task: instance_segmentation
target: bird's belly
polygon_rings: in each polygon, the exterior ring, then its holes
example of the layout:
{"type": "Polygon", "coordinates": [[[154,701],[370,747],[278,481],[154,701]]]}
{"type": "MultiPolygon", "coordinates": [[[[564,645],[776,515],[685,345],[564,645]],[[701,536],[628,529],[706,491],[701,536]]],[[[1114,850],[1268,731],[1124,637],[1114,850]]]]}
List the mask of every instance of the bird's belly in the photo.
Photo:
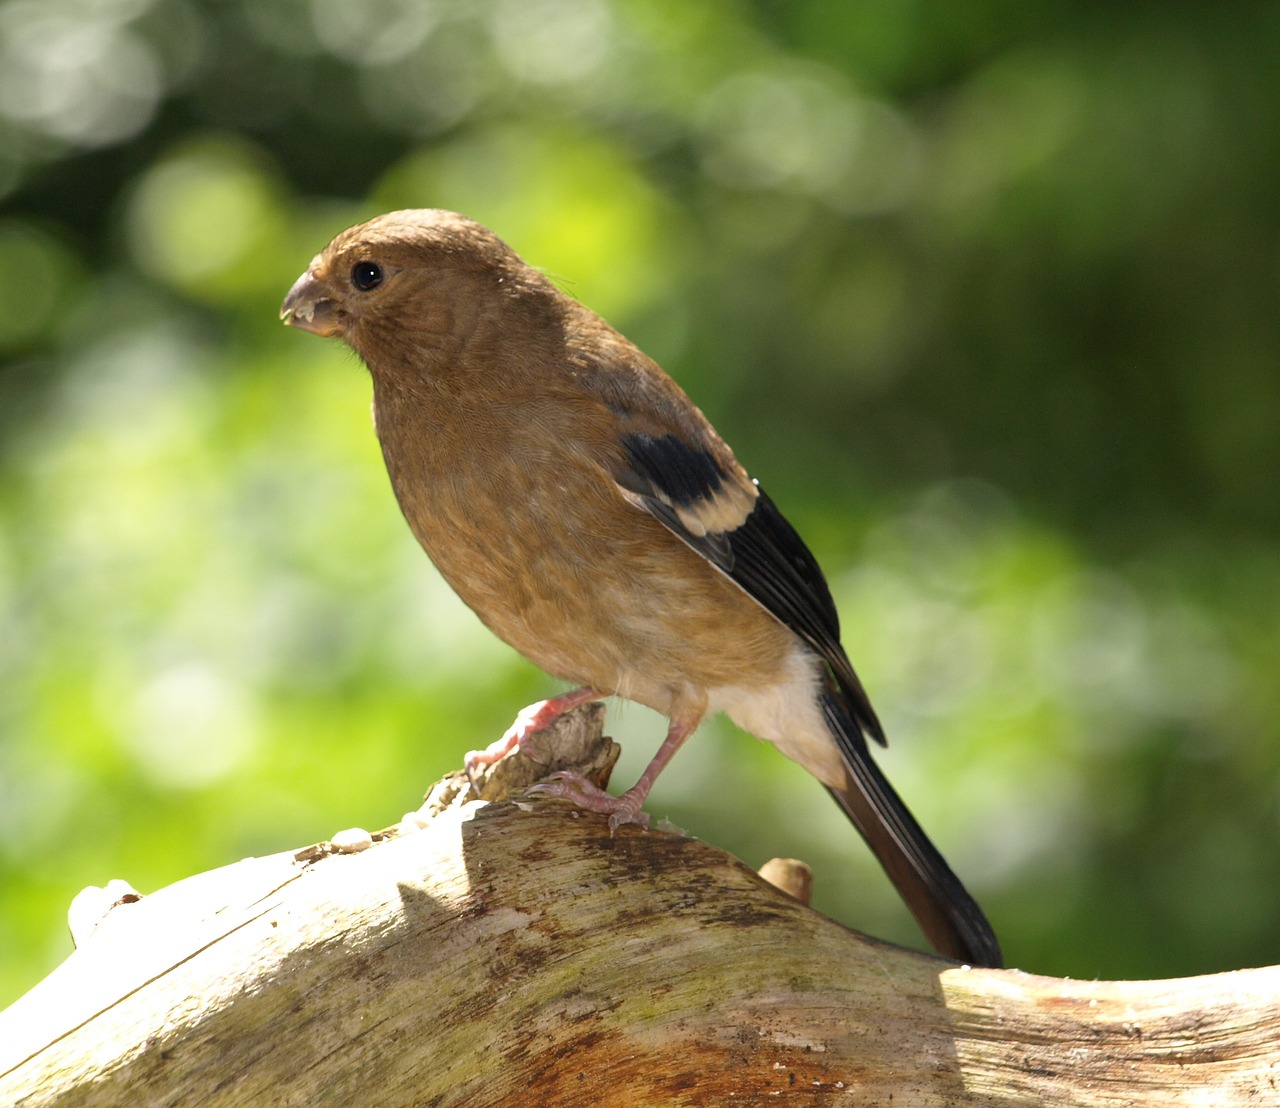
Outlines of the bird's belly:
{"type": "Polygon", "coordinates": [[[803,766],[825,784],[837,788],[847,786],[848,774],[842,754],[823,716],[820,701],[822,685],[822,664],[817,655],[797,638],[783,666],[768,683],[747,685],[735,684],[709,689],[709,709],[723,711],[742,729],[777,746],[784,755],[803,766]]]}
{"type": "Polygon", "coordinates": [[[446,580],[488,627],[534,663],[562,679],[641,702],[664,713],[684,690],[765,683],[780,670],[797,639],[754,601],[651,516],[617,497],[592,504],[582,489],[555,507],[539,510],[539,495],[524,489],[518,497],[484,505],[441,502],[409,519],[418,538],[446,580]],[[504,526],[488,528],[480,521],[504,519],[504,526]]]}

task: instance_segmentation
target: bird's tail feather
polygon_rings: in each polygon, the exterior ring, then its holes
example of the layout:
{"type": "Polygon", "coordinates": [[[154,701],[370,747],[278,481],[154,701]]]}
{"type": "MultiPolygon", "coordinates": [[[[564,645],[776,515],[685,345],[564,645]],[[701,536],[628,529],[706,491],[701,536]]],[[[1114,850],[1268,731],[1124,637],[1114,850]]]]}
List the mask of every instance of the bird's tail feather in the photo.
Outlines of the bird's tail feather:
{"type": "Polygon", "coordinates": [[[999,943],[988,920],[872,759],[863,736],[839,699],[830,695],[824,698],[824,713],[839,739],[851,777],[849,789],[828,788],[832,795],[858,829],[916,919],[924,935],[939,953],[976,966],[997,968],[1003,965],[999,943]]]}

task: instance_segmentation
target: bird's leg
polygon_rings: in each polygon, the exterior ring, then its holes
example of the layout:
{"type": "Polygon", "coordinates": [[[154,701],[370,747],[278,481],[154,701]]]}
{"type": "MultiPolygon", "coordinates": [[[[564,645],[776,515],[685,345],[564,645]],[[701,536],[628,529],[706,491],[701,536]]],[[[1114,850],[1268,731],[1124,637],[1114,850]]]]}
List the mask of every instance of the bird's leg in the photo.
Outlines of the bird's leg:
{"type": "Polygon", "coordinates": [[[603,695],[590,687],[584,687],[527,706],[518,713],[515,720],[502,737],[483,750],[467,752],[464,763],[468,771],[497,762],[514,748],[518,748],[533,760],[539,761],[528,748],[528,741],[532,735],[548,727],[564,714],[572,709],[590,701],[601,699],[603,695]]]}
{"type": "Polygon", "coordinates": [[[609,815],[609,826],[611,834],[624,824],[633,823],[647,829],[652,821],[642,808],[648,793],[659,775],[683,743],[696,728],[701,714],[690,719],[672,719],[666,738],[636,783],[621,796],[615,797],[595,785],[580,774],[567,771],[556,772],[549,780],[536,784],[528,790],[530,794],[568,799],[579,807],[609,815]]]}

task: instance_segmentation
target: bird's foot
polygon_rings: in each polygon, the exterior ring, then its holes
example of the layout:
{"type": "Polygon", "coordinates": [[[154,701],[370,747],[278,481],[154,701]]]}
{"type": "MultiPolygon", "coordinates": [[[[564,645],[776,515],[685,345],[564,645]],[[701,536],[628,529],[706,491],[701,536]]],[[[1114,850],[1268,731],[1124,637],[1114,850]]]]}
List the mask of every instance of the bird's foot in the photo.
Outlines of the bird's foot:
{"type": "Polygon", "coordinates": [[[530,738],[538,732],[547,728],[569,710],[597,697],[596,693],[589,689],[579,689],[563,695],[537,702],[522,709],[502,737],[482,750],[474,750],[467,753],[463,764],[469,773],[482,766],[491,765],[499,761],[515,748],[533,761],[541,764],[542,760],[531,747],[530,738]]]}
{"type": "Polygon", "coordinates": [[[538,760],[527,747],[531,736],[551,723],[556,716],[545,717],[539,714],[544,712],[548,701],[540,701],[521,710],[512,724],[501,737],[484,749],[468,751],[464,760],[465,769],[470,772],[481,766],[491,765],[499,761],[514,749],[520,749],[536,761],[538,760]]]}
{"type": "Polygon", "coordinates": [[[647,790],[643,793],[634,787],[618,797],[611,795],[579,774],[568,771],[562,771],[554,774],[548,779],[531,786],[527,791],[529,795],[566,799],[580,808],[609,815],[608,823],[611,835],[621,826],[633,823],[643,829],[649,829],[651,817],[641,810],[647,790]]]}

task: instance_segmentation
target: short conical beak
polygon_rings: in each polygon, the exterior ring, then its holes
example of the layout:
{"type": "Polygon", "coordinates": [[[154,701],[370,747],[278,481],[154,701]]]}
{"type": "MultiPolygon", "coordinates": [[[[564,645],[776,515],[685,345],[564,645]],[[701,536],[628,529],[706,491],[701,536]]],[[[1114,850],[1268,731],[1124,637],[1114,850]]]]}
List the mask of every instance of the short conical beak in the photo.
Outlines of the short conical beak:
{"type": "Polygon", "coordinates": [[[291,288],[280,309],[280,318],[286,324],[325,337],[335,336],[343,330],[346,315],[330,297],[326,296],[322,284],[313,275],[310,269],[301,275],[291,288]]]}

